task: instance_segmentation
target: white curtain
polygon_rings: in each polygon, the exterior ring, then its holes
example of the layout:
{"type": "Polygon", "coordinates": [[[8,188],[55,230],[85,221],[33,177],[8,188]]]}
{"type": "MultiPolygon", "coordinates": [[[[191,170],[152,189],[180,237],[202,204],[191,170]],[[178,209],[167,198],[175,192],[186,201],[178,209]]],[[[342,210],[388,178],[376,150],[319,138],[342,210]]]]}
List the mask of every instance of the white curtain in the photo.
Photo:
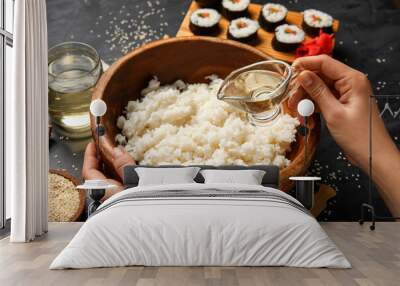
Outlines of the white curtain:
{"type": "Polygon", "coordinates": [[[28,242],[47,231],[47,192],[48,156],[48,124],[47,73],[47,28],[45,0],[16,0],[15,4],[14,33],[14,46],[13,51],[14,63],[12,88],[13,92],[6,99],[6,186],[11,192],[11,231],[10,242],[28,242]]]}

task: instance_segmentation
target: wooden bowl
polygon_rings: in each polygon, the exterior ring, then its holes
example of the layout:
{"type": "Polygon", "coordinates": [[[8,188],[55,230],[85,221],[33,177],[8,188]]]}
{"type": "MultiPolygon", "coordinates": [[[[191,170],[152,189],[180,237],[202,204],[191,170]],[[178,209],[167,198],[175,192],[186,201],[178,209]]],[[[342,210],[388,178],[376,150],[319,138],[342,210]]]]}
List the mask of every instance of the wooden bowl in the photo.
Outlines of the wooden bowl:
{"type": "MultiPolygon", "coordinates": [[[[78,220],[81,216],[83,212],[85,207],[86,197],[85,191],[83,190],[76,189],[79,193],[79,197],[80,203],[78,208],[76,212],[71,218],[70,222],[78,221],[78,220]]],[[[76,178],[65,171],[56,169],[51,169],[50,168],[49,173],[58,175],[63,177],[72,182],[75,186],[75,187],[79,185],[80,181],[76,178]]]]}
{"type": "MultiPolygon", "coordinates": [[[[116,125],[117,118],[121,115],[124,108],[130,100],[137,100],[140,96],[140,91],[147,86],[150,79],[155,75],[164,84],[171,83],[178,79],[191,83],[206,82],[205,75],[216,74],[223,78],[236,69],[262,60],[271,59],[266,54],[250,46],[233,41],[207,37],[180,37],[156,41],[135,50],[126,55],[113,64],[101,77],[95,88],[92,99],[101,99],[105,101],[108,107],[107,113],[101,118],[106,130],[106,135],[101,137],[100,143],[103,161],[116,177],[116,173],[112,166],[112,150],[116,145],[114,139],[116,134],[120,132],[116,125]]],[[[304,162],[304,139],[298,135],[296,141],[293,145],[291,152],[286,155],[293,162],[281,171],[280,186],[283,191],[288,192],[294,185],[287,179],[291,176],[303,175],[312,160],[309,155],[308,162],[304,162]]],[[[314,154],[319,137],[319,124],[315,124],[315,128],[311,131],[308,146],[309,153],[314,154]]],[[[92,116],[91,121],[92,132],[95,139],[95,121],[92,116]]]]}

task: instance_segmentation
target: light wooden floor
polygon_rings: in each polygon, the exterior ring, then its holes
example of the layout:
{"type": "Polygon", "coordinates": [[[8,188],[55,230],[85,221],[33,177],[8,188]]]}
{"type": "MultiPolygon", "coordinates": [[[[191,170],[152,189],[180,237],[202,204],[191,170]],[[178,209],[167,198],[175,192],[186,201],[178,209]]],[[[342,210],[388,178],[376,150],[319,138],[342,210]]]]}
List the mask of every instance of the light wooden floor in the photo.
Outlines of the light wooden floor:
{"type": "Polygon", "coordinates": [[[0,241],[0,286],[35,285],[66,285],[70,286],[81,285],[133,285],[142,286],[165,285],[169,286],[190,285],[225,285],[230,286],[241,285],[245,286],[278,285],[344,285],[348,286],[355,285],[369,286],[374,285],[388,286],[393,285],[400,285],[400,223],[378,223],[374,233],[369,230],[367,225],[361,226],[355,223],[322,223],[323,227],[344,253],[353,265],[353,269],[346,270],[332,269],[310,269],[275,267],[136,267],[78,270],[48,270],[49,264],[73,236],[80,227],[81,223],[51,223],[49,234],[29,244],[10,244],[7,238],[0,241]]]}

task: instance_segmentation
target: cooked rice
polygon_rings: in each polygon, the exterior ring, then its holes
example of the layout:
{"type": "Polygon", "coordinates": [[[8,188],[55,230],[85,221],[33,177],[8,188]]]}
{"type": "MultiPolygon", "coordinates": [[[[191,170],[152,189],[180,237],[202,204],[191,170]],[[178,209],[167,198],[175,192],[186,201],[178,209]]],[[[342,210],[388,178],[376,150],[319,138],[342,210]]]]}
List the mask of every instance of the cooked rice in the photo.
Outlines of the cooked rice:
{"type": "Polygon", "coordinates": [[[241,0],[237,1],[227,0],[223,0],[222,2],[222,6],[230,11],[232,11],[236,12],[246,10],[250,3],[250,0],[241,0]]]}
{"type": "Polygon", "coordinates": [[[156,79],[151,82],[152,88],[148,88],[144,98],[139,101],[130,101],[126,108],[126,116],[119,117],[117,124],[122,131],[122,135],[117,135],[117,139],[120,144],[127,140],[126,149],[138,163],[146,165],[177,164],[187,165],[196,164],[224,165],[229,164],[243,165],[264,164],[273,164],[282,167],[287,166],[290,161],[285,157],[285,153],[290,150],[290,144],[295,140],[296,128],[299,124],[298,120],[287,115],[282,115],[275,124],[267,127],[255,127],[249,123],[244,112],[238,110],[226,103],[217,99],[216,94],[223,81],[216,77],[210,77],[210,84],[191,84],[182,86],[183,82],[179,81],[172,85],[161,86],[156,79]]]}
{"type": "Polygon", "coordinates": [[[305,37],[305,35],[304,31],[295,25],[284,24],[279,26],[275,29],[275,35],[278,41],[282,43],[299,43],[303,41],[305,37]],[[289,34],[288,31],[292,31],[289,34]]]}
{"type": "Polygon", "coordinates": [[[312,27],[319,28],[329,27],[333,25],[333,20],[332,16],[324,12],[314,9],[308,9],[303,12],[304,19],[307,24],[308,25],[312,27]]]}
{"type": "Polygon", "coordinates": [[[241,38],[245,38],[252,34],[256,33],[259,28],[259,24],[258,22],[245,17],[241,17],[232,21],[231,22],[229,26],[229,33],[236,38],[240,39],[241,38]],[[241,25],[245,24],[245,26],[241,25]]]}
{"type": "Polygon", "coordinates": [[[215,9],[203,8],[204,9],[199,9],[193,12],[190,18],[191,22],[196,25],[202,27],[211,27],[215,25],[220,21],[221,15],[215,9]],[[207,17],[203,17],[200,15],[208,15],[207,17]]]}
{"type": "Polygon", "coordinates": [[[282,21],[286,16],[288,12],[287,8],[285,6],[278,4],[272,3],[268,3],[263,6],[262,10],[262,14],[264,18],[268,21],[272,23],[276,23],[282,21]]]}

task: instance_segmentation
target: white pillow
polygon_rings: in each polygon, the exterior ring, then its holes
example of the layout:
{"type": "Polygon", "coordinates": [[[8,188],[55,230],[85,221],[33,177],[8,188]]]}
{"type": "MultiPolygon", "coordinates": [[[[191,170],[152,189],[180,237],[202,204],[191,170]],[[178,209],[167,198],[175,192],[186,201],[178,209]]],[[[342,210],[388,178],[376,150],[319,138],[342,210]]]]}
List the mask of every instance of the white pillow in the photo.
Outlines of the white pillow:
{"type": "Polygon", "coordinates": [[[174,184],[195,183],[194,179],[201,168],[197,167],[172,168],[152,168],[138,167],[134,169],[138,175],[139,179],[139,186],[153,185],[174,184]]]}
{"type": "Polygon", "coordinates": [[[213,183],[231,183],[240,184],[257,185],[261,185],[264,176],[266,172],[262,170],[221,170],[207,169],[200,172],[204,178],[206,184],[213,183]]]}

